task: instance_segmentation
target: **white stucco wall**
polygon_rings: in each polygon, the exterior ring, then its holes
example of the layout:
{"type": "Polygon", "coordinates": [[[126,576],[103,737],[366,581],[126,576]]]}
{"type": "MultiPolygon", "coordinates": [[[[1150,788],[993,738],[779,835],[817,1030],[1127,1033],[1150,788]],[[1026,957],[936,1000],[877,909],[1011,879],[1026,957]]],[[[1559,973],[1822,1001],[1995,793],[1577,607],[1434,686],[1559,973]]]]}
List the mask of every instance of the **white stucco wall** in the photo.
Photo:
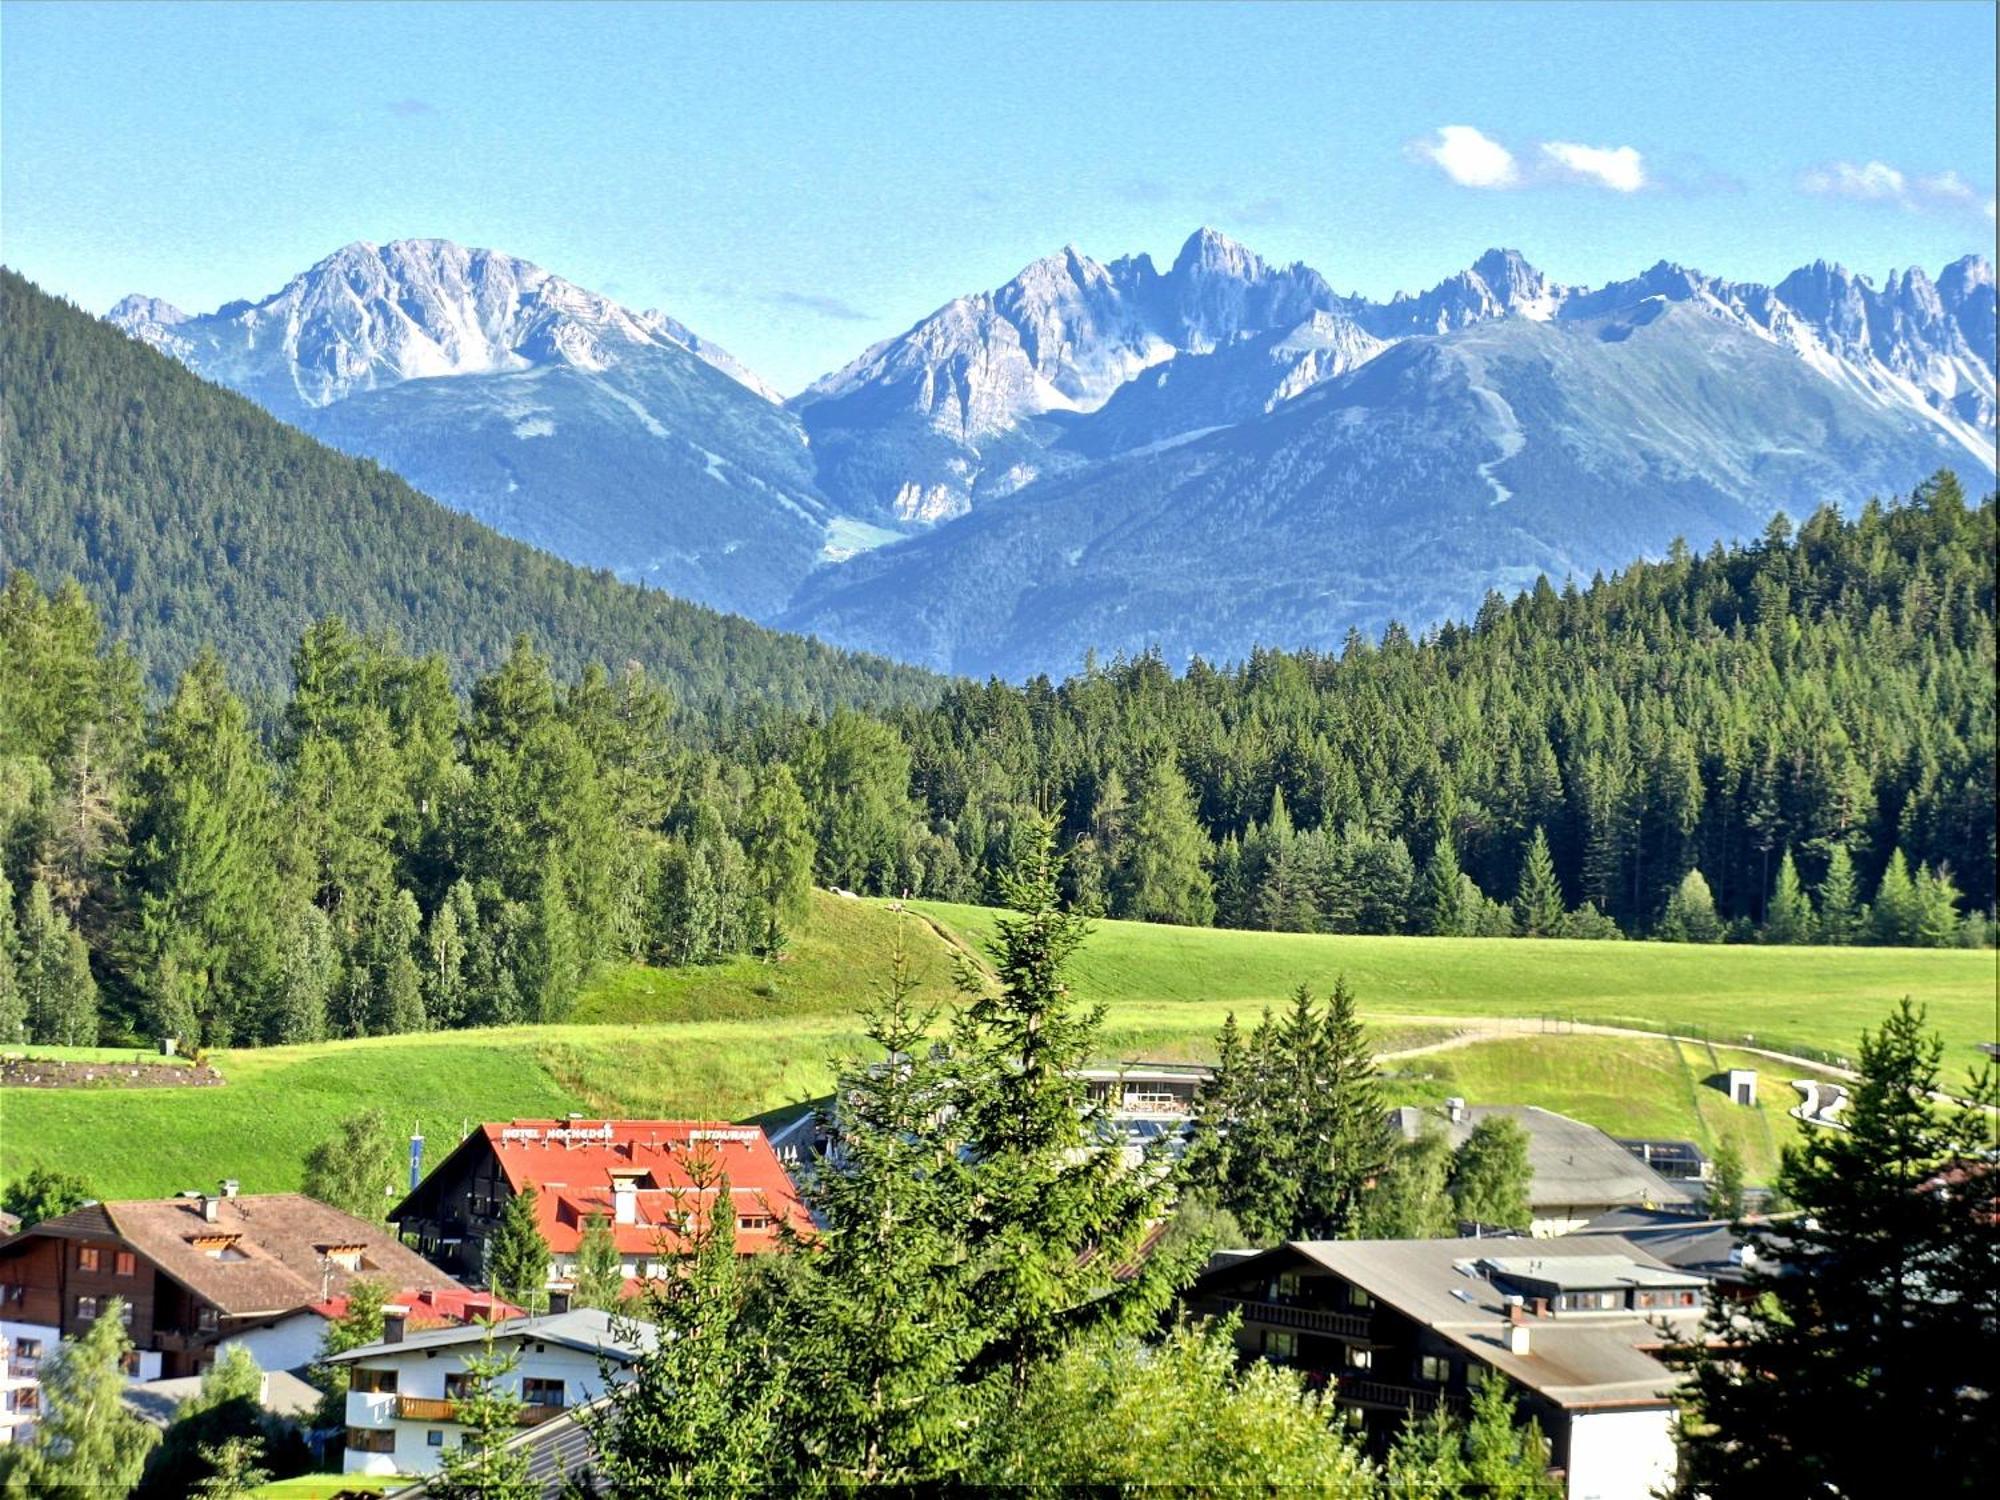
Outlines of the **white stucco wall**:
{"type": "MultiPolygon", "coordinates": [[[[445,1446],[457,1446],[461,1436],[457,1424],[398,1420],[395,1413],[398,1396],[445,1399],[446,1375],[465,1369],[458,1350],[438,1352],[431,1358],[420,1348],[404,1354],[370,1357],[367,1368],[397,1370],[398,1390],[394,1393],[352,1393],[347,1398],[347,1426],[395,1429],[394,1453],[346,1452],[343,1467],[346,1473],[425,1475],[436,1471],[441,1449],[428,1443],[428,1432],[441,1430],[445,1446]]],[[[602,1392],[604,1383],[595,1354],[553,1345],[539,1346],[528,1340],[522,1350],[520,1365],[506,1383],[517,1391],[522,1378],[563,1380],[565,1407],[581,1406],[602,1392]]],[[[465,1352],[478,1353],[478,1344],[465,1346],[465,1352]]]]}
{"type": "Polygon", "coordinates": [[[1678,1468],[1672,1409],[1657,1409],[1573,1414],[1570,1422],[1568,1480],[1569,1500],[1646,1500],[1670,1487],[1678,1468]]]}
{"type": "Polygon", "coordinates": [[[317,1358],[327,1323],[316,1313],[307,1312],[297,1314],[267,1327],[247,1330],[228,1339],[219,1347],[218,1354],[233,1345],[239,1345],[247,1349],[264,1372],[300,1370],[317,1358]]]}
{"type": "Polygon", "coordinates": [[[39,1387],[39,1362],[18,1362],[15,1356],[16,1340],[23,1339],[39,1342],[42,1350],[40,1361],[44,1362],[57,1349],[60,1331],[54,1326],[0,1319],[0,1445],[27,1440],[32,1434],[39,1413],[10,1411],[16,1391],[39,1387]],[[18,1367],[22,1373],[12,1373],[18,1367]]]}

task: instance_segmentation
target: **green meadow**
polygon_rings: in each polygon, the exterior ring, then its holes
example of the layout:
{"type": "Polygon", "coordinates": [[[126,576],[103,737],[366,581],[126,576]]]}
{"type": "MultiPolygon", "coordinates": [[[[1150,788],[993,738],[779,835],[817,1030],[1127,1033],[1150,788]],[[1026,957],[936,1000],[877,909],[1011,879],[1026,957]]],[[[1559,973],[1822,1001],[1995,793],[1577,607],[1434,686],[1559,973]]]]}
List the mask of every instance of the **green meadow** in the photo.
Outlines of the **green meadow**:
{"type": "MultiPolygon", "coordinates": [[[[1459,1093],[1477,1102],[1543,1104],[1621,1134],[1738,1140],[1754,1179],[1765,1178],[1792,1132],[1790,1079],[1808,1070],[1731,1051],[1730,1040],[1841,1054],[1905,992],[1925,1002],[1948,1042],[1955,1072],[1992,1033],[1995,998],[1993,953],[1678,947],[1650,944],[1325,937],[1187,930],[1104,921],[1076,963],[1077,992],[1107,1010],[1101,1049],[1107,1059],[1206,1057],[1223,1016],[1280,1004],[1301,981],[1322,992],[1345,973],[1388,1052],[1453,1045],[1387,1061],[1395,1100],[1426,1103],[1459,1093]],[[1733,1107],[1712,1080],[1737,1064],[1759,1067],[1765,1093],[1757,1110],[1733,1107]],[[1566,1019],[1704,1038],[1691,1042],[1564,1032],[1566,1019]],[[1497,1022],[1527,1026],[1524,1032],[1484,1035],[1497,1022]]],[[[781,964],[742,961],[692,970],[614,969],[600,976],[566,1023],[220,1052],[213,1059],[229,1082],[215,1089],[0,1090],[0,1179],[46,1163],[81,1173],[106,1198],[167,1193],[234,1176],[248,1193],[297,1187],[303,1154],[342,1117],[371,1106],[386,1110],[398,1131],[422,1128],[432,1161],[477,1120],[566,1114],[747,1118],[794,1109],[829,1092],[833,1057],[861,1046],[856,1008],[886,982],[899,943],[920,995],[943,1006],[952,1002],[954,969],[991,931],[991,911],[927,903],[916,909],[820,895],[811,925],[781,964]]]]}

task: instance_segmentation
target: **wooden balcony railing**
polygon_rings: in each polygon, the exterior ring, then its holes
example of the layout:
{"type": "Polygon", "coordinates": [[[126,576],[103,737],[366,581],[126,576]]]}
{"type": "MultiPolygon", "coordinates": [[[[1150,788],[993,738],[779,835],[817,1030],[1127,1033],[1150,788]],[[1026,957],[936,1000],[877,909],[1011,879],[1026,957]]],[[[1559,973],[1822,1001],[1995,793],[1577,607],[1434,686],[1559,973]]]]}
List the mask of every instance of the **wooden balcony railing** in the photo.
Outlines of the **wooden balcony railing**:
{"type": "Polygon", "coordinates": [[[1366,1378],[1349,1373],[1340,1373],[1333,1376],[1334,1398],[1339,1403],[1386,1408],[1400,1412],[1413,1412],[1419,1416],[1427,1415],[1441,1403],[1454,1412],[1462,1406],[1460,1399],[1451,1393],[1394,1382],[1366,1378]]]}
{"type": "MultiPolygon", "coordinates": [[[[449,1398],[432,1398],[398,1395],[396,1405],[396,1415],[399,1420],[422,1422],[454,1423],[459,1421],[457,1401],[449,1398]]],[[[565,1409],[562,1405],[528,1404],[521,1407],[517,1417],[518,1425],[534,1426],[561,1416],[565,1409]]]]}
{"type": "Polygon", "coordinates": [[[1370,1321],[1367,1316],[1256,1300],[1225,1297],[1210,1298],[1216,1312],[1240,1311],[1245,1321],[1327,1335],[1349,1340],[1366,1342],[1370,1337],[1370,1321]]]}

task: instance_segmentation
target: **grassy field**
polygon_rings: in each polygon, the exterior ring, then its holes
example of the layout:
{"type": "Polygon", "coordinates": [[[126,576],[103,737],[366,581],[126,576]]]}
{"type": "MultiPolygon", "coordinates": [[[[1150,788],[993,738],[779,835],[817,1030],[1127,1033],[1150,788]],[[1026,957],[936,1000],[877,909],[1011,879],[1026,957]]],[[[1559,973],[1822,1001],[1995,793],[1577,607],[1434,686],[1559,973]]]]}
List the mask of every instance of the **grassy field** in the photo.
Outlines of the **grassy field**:
{"type": "MultiPolygon", "coordinates": [[[[381,1106],[399,1132],[422,1126],[433,1160],[475,1120],[566,1114],[746,1118],[796,1107],[829,1091],[832,1055],[860,1046],[855,1007],[884,982],[899,933],[924,997],[948,1002],[955,959],[990,928],[990,912],[937,905],[904,915],[883,904],[820,896],[811,928],[781,965],[739,962],[691,971],[616,970],[601,977],[566,1024],[223,1052],[214,1059],[229,1082],[214,1089],[0,1090],[0,1180],[45,1163],[81,1172],[102,1196],[159,1195],[235,1176],[250,1193],[296,1187],[303,1153],[346,1114],[381,1106]]],[[[1101,1049],[1105,1058],[1204,1058],[1225,1012],[1279,1002],[1300,979],[1323,989],[1345,971],[1387,1051],[1437,1044],[1484,1018],[1559,1014],[1647,1029],[1692,1031],[1843,1050],[1903,992],[1925,1000],[1961,1063],[1993,1028],[1993,954],[1846,950],[1684,949],[1658,945],[1253,935],[1103,923],[1078,961],[1078,992],[1108,1007],[1101,1049]]],[[[1618,1133],[1737,1140],[1761,1178],[1791,1130],[1789,1067],[1759,1058],[1766,1108],[1741,1112],[1704,1081],[1731,1063],[1727,1048],[1649,1038],[1530,1034],[1484,1039],[1395,1065],[1397,1099],[1424,1103],[1456,1092],[1476,1101],[1544,1104],[1618,1133]]]]}
{"type": "MultiPolygon", "coordinates": [[[[1905,993],[1929,1005],[1931,1023],[1948,1041],[1948,1067],[1975,1065],[1975,1043],[1995,1040],[1996,956],[1993,951],[1735,947],[1513,939],[1422,939],[1254,933],[1106,921],[1076,960],[1078,992],[1107,1004],[1118,1020],[1135,1013],[1163,1023],[1180,1014],[1205,1016],[1279,1003],[1302,981],[1322,992],[1344,973],[1369,1015],[1457,1018],[1561,1016],[1579,1021],[1706,1036],[1716,1041],[1851,1056],[1860,1029],[1876,1025],[1905,993]]],[[[919,909],[976,943],[990,934],[993,913],[985,908],[925,903],[919,909]]]]}
{"type": "Polygon", "coordinates": [[[415,1482],[407,1477],[333,1474],[309,1474],[271,1482],[250,1492],[254,1500],[329,1500],[338,1494],[360,1492],[372,1494],[384,1493],[415,1482]]]}

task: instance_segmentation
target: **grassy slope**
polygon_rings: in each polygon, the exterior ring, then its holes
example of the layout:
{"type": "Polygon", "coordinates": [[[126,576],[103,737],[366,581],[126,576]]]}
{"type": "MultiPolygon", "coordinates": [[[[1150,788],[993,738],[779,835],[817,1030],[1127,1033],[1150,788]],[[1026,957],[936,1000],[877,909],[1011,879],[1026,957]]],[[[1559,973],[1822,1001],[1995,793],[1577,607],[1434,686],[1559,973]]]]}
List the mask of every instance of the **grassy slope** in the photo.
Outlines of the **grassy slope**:
{"type": "MultiPolygon", "coordinates": [[[[1952,1067],[1974,1064],[1973,1044],[1993,1038],[1996,990],[1995,955],[1991,951],[1729,947],[1511,939],[1420,939],[1270,934],[1103,921],[1076,965],[1079,992],[1110,1005],[1117,1019],[1136,1011],[1163,1025],[1277,1004],[1301,981],[1323,990],[1344,972],[1366,1011],[1375,1016],[1567,1018],[1775,1047],[1851,1054],[1860,1029],[1877,1025],[1894,1001],[1907,993],[1930,1006],[1930,1023],[1946,1037],[1952,1067]]],[[[984,908],[925,903],[921,909],[976,941],[991,931],[992,913],[984,908]]]]}
{"type": "MultiPolygon", "coordinates": [[[[929,923],[977,937],[992,919],[980,909],[936,906],[902,919],[881,904],[820,896],[812,927],[785,964],[732,963],[695,971],[617,970],[603,977],[565,1025],[353,1041],[222,1054],[227,1087],[201,1090],[0,1090],[0,1179],[45,1162],[80,1171],[106,1196],[164,1193],[235,1175],[249,1192],[295,1187],[302,1153],[342,1116],[371,1105],[386,1109],[399,1132],[421,1123],[436,1154],[470,1120],[565,1113],[749,1117],[824,1095],[830,1084],[829,1056],[860,1044],[854,1006],[883,983],[899,929],[923,996],[947,1001],[954,950],[929,923]]],[[[1104,922],[1079,961],[1079,992],[1106,1005],[1105,1056],[1203,1056],[1225,1011],[1278,1001],[1302,978],[1322,987],[1345,971],[1390,1049],[1442,1041],[1446,1029],[1399,1017],[1569,1014],[1646,1026],[1756,1032],[1759,1037],[1843,1049],[1904,991],[1926,1000],[1959,1059],[1992,1028],[1994,981],[1992,954],[1677,948],[1649,945],[1324,938],[1189,931],[1104,922]]],[[[1482,1041],[1407,1064],[1392,1093],[1416,1103],[1459,1092],[1478,1101],[1546,1104],[1618,1133],[1738,1139],[1757,1179],[1791,1131],[1789,1068],[1759,1059],[1767,1106],[1742,1112],[1701,1081],[1731,1063],[1727,1050],[1651,1039],[1529,1034],[1482,1041]]]]}

